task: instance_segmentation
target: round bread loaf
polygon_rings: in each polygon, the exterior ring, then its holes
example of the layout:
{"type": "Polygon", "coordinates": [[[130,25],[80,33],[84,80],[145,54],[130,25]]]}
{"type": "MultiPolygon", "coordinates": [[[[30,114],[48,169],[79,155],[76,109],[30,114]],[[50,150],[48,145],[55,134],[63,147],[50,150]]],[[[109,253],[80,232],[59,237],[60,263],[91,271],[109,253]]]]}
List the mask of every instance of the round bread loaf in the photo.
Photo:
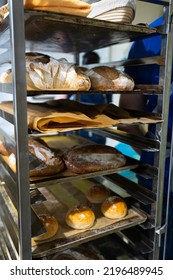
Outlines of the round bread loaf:
{"type": "Polygon", "coordinates": [[[115,219],[122,218],[126,216],[128,211],[127,205],[124,200],[119,197],[115,196],[111,196],[113,197],[109,197],[102,203],[101,207],[101,211],[104,216],[111,219],[115,219]]]}
{"type": "Polygon", "coordinates": [[[91,69],[87,71],[86,72],[91,81],[91,89],[94,90],[103,90],[128,91],[132,91],[134,88],[134,81],[130,76],[125,73],[118,70],[112,67],[106,66],[99,66],[91,69]]]}
{"type": "Polygon", "coordinates": [[[87,144],[89,145],[76,146],[64,153],[63,158],[67,168],[73,172],[79,174],[84,174],[86,173],[99,171],[111,169],[118,168],[125,165],[126,163],[126,159],[119,151],[114,148],[113,147],[100,144],[87,144]]]}
{"type": "Polygon", "coordinates": [[[48,214],[43,214],[39,215],[39,218],[41,222],[45,228],[46,230],[46,232],[38,236],[34,237],[33,236],[33,240],[37,242],[42,241],[44,241],[54,236],[57,232],[59,227],[58,222],[55,217],[48,214]]]}
{"type": "Polygon", "coordinates": [[[77,206],[76,206],[69,209],[66,216],[66,221],[67,225],[74,229],[87,229],[93,226],[95,219],[95,215],[93,211],[87,206],[81,205],[77,206]]]}
{"type": "Polygon", "coordinates": [[[108,196],[109,198],[110,192],[110,191],[102,185],[101,184],[97,184],[92,186],[88,189],[88,190],[86,194],[87,199],[92,203],[102,203],[108,196]]]}

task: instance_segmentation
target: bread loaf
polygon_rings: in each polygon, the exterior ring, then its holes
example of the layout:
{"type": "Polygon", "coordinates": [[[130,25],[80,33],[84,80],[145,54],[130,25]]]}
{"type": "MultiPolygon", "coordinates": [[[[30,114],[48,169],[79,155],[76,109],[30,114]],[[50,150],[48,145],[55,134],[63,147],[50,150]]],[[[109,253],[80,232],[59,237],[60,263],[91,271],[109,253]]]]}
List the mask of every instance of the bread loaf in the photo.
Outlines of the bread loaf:
{"type": "Polygon", "coordinates": [[[38,216],[40,217],[39,218],[44,227],[45,227],[46,231],[46,232],[38,236],[32,238],[36,242],[44,241],[49,239],[54,236],[57,232],[59,227],[58,222],[55,217],[47,214],[42,214],[38,216]]]}
{"type": "Polygon", "coordinates": [[[67,225],[74,229],[87,229],[93,226],[93,225],[95,221],[95,215],[93,211],[87,206],[83,205],[78,205],[80,206],[75,206],[69,209],[66,215],[66,221],[67,225]]]}
{"type": "Polygon", "coordinates": [[[109,198],[110,192],[107,188],[100,184],[96,184],[92,186],[88,189],[88,190],[86,194],[87,199],[92,203],[102,203],[108,196],[109,198]]]}
{"type": "MultiPolygon", "coordinates": [[[[64,90],[75,90],[77,91],[86,90],[86,91],[90,89],[91,83],[89,77],[81,71],[76,68],[74,64],[70,63],[65,59],[61,59],[57,60],[53,58],[46,56],[44,60],[44,55],[38,54],[40,55],[32,55],[26,54],[26,75],[27,89],[30,90],[64,90]]],[[[0,76],[0,83],[12,83],[12,73],[11,69],[6,70],[8,71],[3,72],[0,76]]]]}
{"type": "Polygon", "coordinates": [[[8,4],[6,4],[0,7],[0,25],[2,23],[5,17],[9,11],[8,4]]]}
{"type": "Polygon", "coordinates": [[[34,137],[29,137],[28,142],[28,148],[30,153],[37,158],[40,162],[40,164],[36,166],[35,167],[34,169],[30,170],[30,176],[32,177],[39,176],[43,176],[54,175],[58,173],[64,169],[65,165],[61,157],[59,156],[47,146],[45,142],[41,143],[39,140],[32,138],[34,137]]]}
{"type": "Polygon", "coordinates": [[[0,75],[0,83],[8,83],[6,84],[11,83],[12,83],[12,71],[13,70],[9,69],[7,70],[0,75]]]}
{"type": "Polygon", "coordinates": [[[1,134],[0,136],[0,154],[4,156],[9,156],[13,151],[14,153],[14,148],[12,144],[6,142],[5,136],[4,138],[1,134]]]}
{"type": "Polygon", "coordinates": [[[64,153],[63,158],[67,168],[73,172],[76,173],[81,174],[105,170],[117,168],[125,165],[126,163],[126,159],[119,151],[112,147],[104,145],[98,144],[87,144],[89,145],[76,146],[64,153]]]}
{"type": "MultiPolygon", "coordinates": [[[[65,165],[63,159],[57,154],[47,146],[45,142],[39,140],[39,138],[29,137],[28,140],[29,161],[30,167],[30,176],[33,177],[48,176],[57,174],[65,168],[65,165]]],[[[1,136],[0,141],[0,154],[7,157],[6,160],[11,169],[15,172],[16,172],[16,159],[15,150],[14,146],[10,143],[5,142],[5,140],[1,136]]]]}
{"type": "Polygon", "coordinates": [[[91,69],[85,72],[90,79],[91,81],[91,89],[94,90],[103,90],[122,91],[132,91],[134,88],[134,80],[128,75],[112,67],[104,66],[99,66],[91,69]]]}
{"type": "Polygon", "coordinates": [[[111,219],[115,219],[122,218],[126,216],[128,211],[127,205],[124,200],[119,197],[115,196],[111,196],[113,197],[109,197],[102,203],[101,207],[101,211],[104,216],[111,219]]]}

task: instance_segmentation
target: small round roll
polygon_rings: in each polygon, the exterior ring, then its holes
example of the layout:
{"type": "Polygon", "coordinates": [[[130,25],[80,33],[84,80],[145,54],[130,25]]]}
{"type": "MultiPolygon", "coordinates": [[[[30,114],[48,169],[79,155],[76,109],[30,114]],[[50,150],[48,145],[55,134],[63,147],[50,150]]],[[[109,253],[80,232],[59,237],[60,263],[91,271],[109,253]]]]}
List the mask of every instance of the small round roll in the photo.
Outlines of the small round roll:
{"type": "Polygon", "coordinates": [[[109,198],[110,192],[107,188],[100,184],[96,184],[96,185],[91,186],[88,190],[86,194],[87,199],[92,203],[102,203],[108,196],[109,198]]]}
{"type": "Polygon", "coordinates": [[[66,221],[67,225],[74,229],[87,229],[93,226],[93,225],[95,221],[95,215],[93,211],[87,206],[81,205],[77,206],[76,206],[69,209],[66,215],[66,221]]]}
{"type": "Polygon", "coordinates": [[[101,207],[101,211],[104,216],[111,219],[115,219],[122,218],[126,216],[128,211],[127,205],[124,200],[119,197],[115,196],[111,196],[113,197],[109,197],[102,203],[101,207]]]}
{"type": "Polygon", "coordinates": [[[48,214],[43,214],[39,215],[39,218],[41,222],[45,228],[46,230],[46,232],[38,236],[34,237],[33,236],[33,240],[37,242],[42,241],[44,241],[54,236],[57,232],[59,227],[58,222],[55,217],[48,214]]]}

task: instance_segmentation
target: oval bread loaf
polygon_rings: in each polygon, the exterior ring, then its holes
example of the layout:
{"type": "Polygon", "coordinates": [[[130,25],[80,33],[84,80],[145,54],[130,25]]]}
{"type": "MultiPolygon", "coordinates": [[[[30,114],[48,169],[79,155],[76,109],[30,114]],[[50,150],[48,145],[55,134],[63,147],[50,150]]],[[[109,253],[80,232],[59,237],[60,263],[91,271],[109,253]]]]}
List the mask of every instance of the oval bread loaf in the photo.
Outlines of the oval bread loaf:
{"type": "Polygon", "coordinates": [[[130,76],[125,73],[118,70],[112,67],[104,66],[99,66],[91,69],[85,72],[90,79],[91,81],[91,89],[94,90],[103,90],[122,91],[132,91],[134,88],[134,81],[130,76]]]}
{"type": "Polygon", "coordinates": [[[67,168],[73,172],[79,174],[84,174],[86,173],[99,171],[117,168],[125,165],[126,163],[126,158],[119,151],[112,147],[100,144],[87,144],[89,145],[77,146],[76,146],[64,153],[63,158],[67,168]]]}

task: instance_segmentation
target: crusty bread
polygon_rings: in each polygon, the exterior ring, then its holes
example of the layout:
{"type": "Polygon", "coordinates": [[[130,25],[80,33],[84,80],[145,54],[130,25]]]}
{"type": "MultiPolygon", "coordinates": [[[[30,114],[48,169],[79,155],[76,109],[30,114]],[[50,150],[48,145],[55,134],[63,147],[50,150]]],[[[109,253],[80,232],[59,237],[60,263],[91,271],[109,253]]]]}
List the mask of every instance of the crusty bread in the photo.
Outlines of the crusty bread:
{"type": "Polygon", "coordinates": [[[83,205],[77,205],[79,206],[75,206],[69,209],[66,215],[66,222],[68,226],[74,229],[87,229],[92,227],[95,221],[95,215],[93,211],[87,206],[83,205]]]}
{"type": "MultiPolygon", "coordinates": [[[[74,64],[70,63],[65,59],[61,59],[57,60],[50,57],[50,59],[46,55],[44,60],[44,55],[39,54],[34,56],[34,54],[30,55],[26,54],[26,75],[27,89],[30,90],[64,90],[62,91],[69,90],[74,90],[79,91],[83,90],[89,91],[91,84],[89,77],[85,74],[80,69],[76,68],[74,64]]],[[[8,69],[0,75],[0,83],[12,83],[12,70],[8,69]]]]}
{"type": "Polygon", "coordinates": [[[0,137],[0,154],[4,156],[9,156],[13,151],[14,153],[14,148],[12,144],[13,143],[7,143],[5,137],[4,138],[1,134],[0,137]]]}
{"type": "Polygon", "coordinates": [[[110,196],[112,197],[108,197],[102,204],[101,207],[101,211],[104,216],[111,219],[115,219],[122,218],[127,215],[128,210],[126,202],[124,200],[117,196],[110,196]]]}
{"type": "Polygon", "coordinates": [[[102,203],[108,196],[109,198],[110,193],[109,189],[108,189],[102,185],[100,184],[96,184],[92,186],[87,190],[86,196],[88,200],[92,203],[102,203]]]}
{"type": "Polygon", "coordinates": [[[98,144],[88,144],[86,145],[76,146],[69,150],[64,153],[63,158],[67,168],[73,172],[76,173],[81,174],[105,170],[117,168],[125,165],[126,163],[126,159],[119,151],[112,147],[104,145],[98,144]]]}
{"type": "Polygon", "coordinates": [[[6,13],[7,15],[9,11],[8,4],[6,4],[0,7],[0,25],[2,23],[6,15],[6,13]]]}
{"type": "Polygon", "coordinates": [[[7,70],[0,75],[0,83],[8,83],[6,84],[11,83],[12,83],[12,71],[13,70],[9,69],[7,70]]]}
{"type": "MultiPolygon", "coordinates": [[[[33,137],[29,137],[28,140],[29,161],[30,167],[30,173],[29,173],[31,177],[35,177],[48,176],[55,175],[60,172],[65,168],[65,164],[62,158],[54,151],[49,148],[43,140],[42,143],[39,139],[33,137]]],[[[0,153],[1,155],[6,157],[6,161],[11,169],[15,172],[16,172],[16,160],[15,149],[13,145],[9,143],[5,142],[5,141],[1,136],[0,141],[0,153]]]]}
{"type": "Polygon", "coordinates": [[[38,236],[34,237],[33,238],[33,239],[35,242],[44,241],[49,239],[54,236],[57,232],[59,227],[58,222],[55,217],[48,214],[42,214],[38,216],[40,217],[39,218],[44,227],[45,227],[46,231],[46,232],[38,236]]]}
{"type": "Polygon", "coordinates": [[[91,89],[94,90],[103,90],[122,91],[132,91],[134,88],[134,82],[132,78],[128,75],[112,67],[104,66],[99,66],[91,69],[85,72],[90,79],[91,81],[91,89]]]}
{"type": "Polygon", "coordinates": [[[35,138],[31,137],[29,137],[28,140],[28,148],[30,153],[37,158],[40,162],[40,164],[36,166],[35,167],[34,169],[30,170],[30,176],[32,177],[41,176],[45,176],[57,174],[65,168],[65,165],[61,157],[59,156],[53,151],[48,147],[44,141],[42,142],[35,138]]]}

